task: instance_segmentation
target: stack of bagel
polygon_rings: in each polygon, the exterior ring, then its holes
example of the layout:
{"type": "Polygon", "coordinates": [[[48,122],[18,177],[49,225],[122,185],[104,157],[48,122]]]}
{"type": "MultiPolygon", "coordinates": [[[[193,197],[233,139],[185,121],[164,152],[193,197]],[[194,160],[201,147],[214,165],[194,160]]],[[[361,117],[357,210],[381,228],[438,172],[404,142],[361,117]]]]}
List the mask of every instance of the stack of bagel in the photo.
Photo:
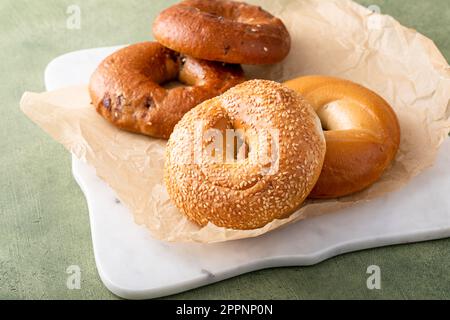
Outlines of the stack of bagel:
{"type": "Polygon", "coordinates": [[[118,128],[156,138],[168,139],[164,178],[169,195],[176,206],[191,220],[201,226],[211,223],[220,227],[243,230],[260,228],[274,220],[286,218],[301,206],[307,197],[321,199],[341,197],[363,190],[378,180],[394,159],[400,144],[400,130],[396,115],[387,102],[371,90],[349,81],[325,76],[310,76],[294,79],[283,84],[265,80],[247,80],[240,64],[272,64],[281,62],[289,53],[291,45],[289,33],[282,21],[259,7],[240,2],[225,0],[186,0],[161,12],[154,23],[153,32],[157,42],[143,42],[126,47],[106,58],[92,76],[89,88],[92,102],[98,113],[118,128]],[[225,151],[231,144],[231,157],[225,151]],[[267,156],[261,157],[261,150],[265,150],[267,156]]]}

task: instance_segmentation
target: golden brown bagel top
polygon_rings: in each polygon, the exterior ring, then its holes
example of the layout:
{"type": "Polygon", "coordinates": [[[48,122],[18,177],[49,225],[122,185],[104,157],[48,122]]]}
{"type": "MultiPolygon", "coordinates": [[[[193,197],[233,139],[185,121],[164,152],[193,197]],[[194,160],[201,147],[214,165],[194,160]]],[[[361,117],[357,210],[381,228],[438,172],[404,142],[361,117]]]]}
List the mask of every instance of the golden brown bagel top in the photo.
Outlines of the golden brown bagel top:
{"type": "Polygon", "coordinates": [[[169,195],[177,207],[192,220],[202,226],[210,222],[218,226],[235,229],[253,229],[261,227],[275,219],[285,218],[297,209],[308,195],[319,177],[325,153],[325,142],[319,119],[309,104],[297,93],[277,83],[263,80],[252,80],[236,86],[220,96],[205,102],[188,112],[177,125],[167,145],[164,177],[169,195]],[[232,162],[223,161],[220,151],[218,161],[210,157],[210,146],[212,142],[206,134],[211,129],[216,129],[223,133],[226,129],[243,130],[249,150],[247,156],[232,162]]]}
{"type": "Polygon", "coordinates": [[[400,127],[395,113],[387,102],[374,92],[353,82],[336,78],[321,76],[308,76],[292,80],[285,83],[286,86],[300,93],[313,105],[321,120],[327,144],[327,151],[321,176],[311,194],[310,198],[332,198],[345,196],[363,190],[378,180],[394,159],[400,145],[400,127]]]}
{"type": "Polygon", "coordinates": [[[113,124],[122,129],[159,138],[168,138],[176,124],[187,111],[204,101],[220,94],[237,84],[246,81],[241,67],[237,65],[228,65],[182,56],[156,42],[143,42],[126,47],[112,54],[103,61],[92,76],[89,89],[93,104],[101,115],[113,124]],[[165,88],[164,84],[176,79],[187,86],[171,88],[165,88]]]}
{"type": "Polygon", "coordinates": [[[279,62],[285,58],[289,52],[291,43],[290,36],[282,21],[259,7],[240,2],[224,0],[186,0],[163,11],[157,18],[153,26],[153,32],[156,39],[165,46],[182,53],[201,59],[243,64],[271,64],[279,62]]]}

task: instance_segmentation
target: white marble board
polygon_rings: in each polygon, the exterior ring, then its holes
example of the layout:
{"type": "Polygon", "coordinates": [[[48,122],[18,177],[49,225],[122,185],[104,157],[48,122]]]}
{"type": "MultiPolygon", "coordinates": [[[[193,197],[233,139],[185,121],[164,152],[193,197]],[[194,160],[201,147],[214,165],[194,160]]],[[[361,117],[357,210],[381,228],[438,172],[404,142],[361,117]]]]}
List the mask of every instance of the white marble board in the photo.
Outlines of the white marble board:
{"type": "MultiPolygon", "coordinates": [[[[401,190],[376,200],[334,213],[300,222],[258,238],[211,245],[164,243],[153,239],[145,228],[136,225],[126,207],[119,202],[110,188],[96,176],[94,170],[77,159],[73,157],[73,174],[86,197],[89,209],[93,245],[97,267],[102,280],[107,288],[120,297],[131,299],[142,299],[166,296],[209,284],[259,269],[282,266],[299,266],[312,265],[339,254],[370,248],[450,237],[450,138],[440,152],[436,165],[417,177],[401,190]]],[[[71,85],[86,83],[99,62],[119,47],[113,47],[77,51],[58,57],[49,64],[44,75],[47,91],[71,85]]]]}

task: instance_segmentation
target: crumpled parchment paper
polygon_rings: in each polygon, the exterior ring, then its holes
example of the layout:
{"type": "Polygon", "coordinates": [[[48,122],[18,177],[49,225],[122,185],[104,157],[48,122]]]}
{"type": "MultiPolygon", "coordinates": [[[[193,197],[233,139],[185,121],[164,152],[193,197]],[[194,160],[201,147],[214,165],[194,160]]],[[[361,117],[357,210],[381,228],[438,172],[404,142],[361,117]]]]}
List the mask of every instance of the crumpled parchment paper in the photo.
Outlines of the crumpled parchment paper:
{"type": "Polygon", "coordinates": [[[262,78],[282,81],[307,74],[320,74],[337,76],[363,84],[383,96],[394,108],[400,121],[402,133],[401,147],[396,161],[379,182],[367,190],[350,197],[325,201],[307,201],[302,208],[287,219],[274,221],[263,228],[249,231],[229,230],[211,225],[201,228],[187,220],[171,203],[163,182],[163,171],[165,142],[121,131],[110,125],[98,115],[91,105],[86,85],[39,94],[25,93],[21,102],[21,108],[26,115],[79,158],[94,167],[97,173],[113,190],[134,216],[136,223],[146,226],[155,238],[168,241],[212,243],[258,236],[287,224],[313,216],[328,213],[346,206],[371,199],[393,191],[433,164],[439,147],[450,131],[450,68],[432,41],[413,30],[404,27],[391,17],[377,14],[353,2],[345,0],[264,0],[251,2],[256,3],[279,17],[284,21],[292,36],[292,51],[286,60],[280,64],[272,66],[246,67],[249,78],[262,78]]]}

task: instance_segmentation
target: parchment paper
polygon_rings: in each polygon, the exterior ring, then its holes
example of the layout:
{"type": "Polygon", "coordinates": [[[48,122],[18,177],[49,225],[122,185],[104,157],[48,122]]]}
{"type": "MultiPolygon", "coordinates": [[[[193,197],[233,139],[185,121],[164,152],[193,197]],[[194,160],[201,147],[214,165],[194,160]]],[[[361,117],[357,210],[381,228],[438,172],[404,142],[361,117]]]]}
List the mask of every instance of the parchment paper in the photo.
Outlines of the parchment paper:
{"type": "Polygon", "coordinates": [[[285,225],[312,216],[331,212],[345,206],[368,200],[399,188],[434,162],[439,147],[450,131],[450,68],[432,41],[412,30],[402,26],[391,17],[374,13],[350,1],[340,0],[310,0],[282,1],[265,0],[251,2],[260,4],[283,20],[291,33],[293,46],[289,57],[280,65],[247,68],[248,76],[281,81],[307,74],[321,74],[339,76],[365,85],[378,93],[391,103],[400,120],[402,133],[401,148],[395,163],[379,182],[367,190],[347,198],[325,201],[309,201],[299,210],[287,219],[275,221],[261,229],[249,231],[228,230],[211,225],[201,228],[190,222],[172,205],[162,180],[165,142],[121,131],[110,125],[96,113],[90,103],[86,85],[41,94],[25,93],[21,102],[23,112],[75,155],[95,168],[97,173],[113,190],[134,216],[136,223],[146,226],[155,238],[170,241],[211,243],[257,236],[285,225]]]}

